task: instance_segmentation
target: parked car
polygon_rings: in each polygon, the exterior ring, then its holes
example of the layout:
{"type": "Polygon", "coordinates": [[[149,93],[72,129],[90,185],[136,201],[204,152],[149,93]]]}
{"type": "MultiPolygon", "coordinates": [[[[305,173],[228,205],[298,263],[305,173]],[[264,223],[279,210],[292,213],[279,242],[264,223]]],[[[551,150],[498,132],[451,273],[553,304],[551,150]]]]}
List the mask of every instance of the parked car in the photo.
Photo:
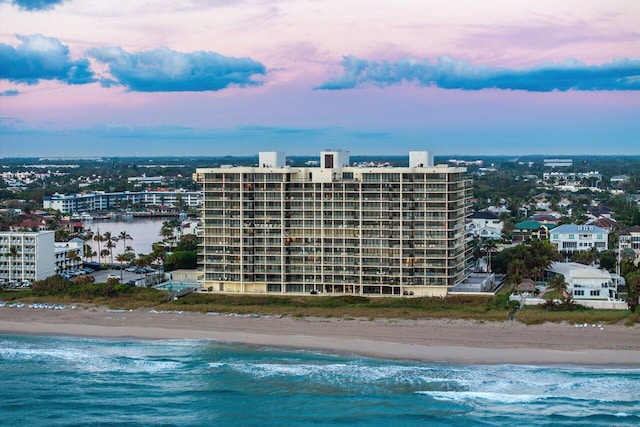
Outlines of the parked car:
{"type": "Polygon", "coordinates": [[[117,279],[118,281],[120,280],[120,276],[115,274],[108,274],[107,279],[108,280],[113,279],[117,279]]]}
{"type": "Polygon", "coordinates": [[[133,266],[130,266],[125,269],[126,272],[136,272],[137,267],[133,266]]]}

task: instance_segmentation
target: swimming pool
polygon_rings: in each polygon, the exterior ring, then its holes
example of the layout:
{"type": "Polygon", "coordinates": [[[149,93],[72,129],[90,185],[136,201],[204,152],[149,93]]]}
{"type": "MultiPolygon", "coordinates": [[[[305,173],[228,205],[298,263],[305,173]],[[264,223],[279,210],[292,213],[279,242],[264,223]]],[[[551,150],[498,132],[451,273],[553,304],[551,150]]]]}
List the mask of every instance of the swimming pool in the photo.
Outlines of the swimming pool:
{"type": "Polygon", "coordinates": [[[183,290],[188,289],[198,288],[200,286],[196,283],[171,282],[167,282],[160,285],[155,286],[156,289],[170,291],[178,291],[178,292],[183,290]]]}

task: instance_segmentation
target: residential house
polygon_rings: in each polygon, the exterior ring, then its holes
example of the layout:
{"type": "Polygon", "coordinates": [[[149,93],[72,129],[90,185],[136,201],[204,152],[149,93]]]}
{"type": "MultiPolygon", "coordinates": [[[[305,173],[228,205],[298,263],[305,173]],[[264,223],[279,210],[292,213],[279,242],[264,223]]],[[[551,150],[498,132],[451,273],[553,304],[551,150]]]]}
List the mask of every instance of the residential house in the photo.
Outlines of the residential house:
{"type": "Polygon", "coordinates": [[[515,225],[512,235],[512,240],[515,242],[521,242],[527,240],[544,240],[549,238],[549,230],[553,229],[555,225],[550,223],[544,224],[536,221],[526,220],[515,225]]]}
{"type": "Polygon", "coordinates": [[[591,250],[593,248],[599,251],[603,251],[607,249],[608,241],[608,231],[593,225],[565,224],[553,229],[551,233],[550,240],[552,244],[556,245],[559,251],[566,254],[591,250]]]}
{"type": "Polygon", "coordinates": [[[589,225],[593,225],[601,228],[609,232],[616,230],[620,227],[619,226],[615,219],[601,216],[601,217],[595,219],[591,219],[585,224],[589,225]]]}
{"type": "Polygon", "coordinates": [[[502,239],[502,233],[504,224],[500,217],[494,213],[489,211],[480,211],[478,212],[474,212],[469,218],[466,227],[466,232],[481,240],[491,239],[494,240],[498,240],[502,239]]]}
{"type": "Polygon", "coordinates": [[[635,255],[635,259],[640,259],[640,226],[633,226],[620,231],[619,238],[619,248],[621,252],[626,249],[630,249],[634,251],[635,255]]]}
{"type": "Polygon", "coordinates": [[[547,270],[551,275],[562,274],[567,285],[567,292],[574,300],[607,300],[617,298],[617,285],[612,279],[611,275],[608,271],[572,262],[553,262],[547,270]]]}
{"type": "Polygon", "coordinates": [[[549,212],[547,213],[537,213],[531,216],[529,219],[543,224],[551,224],[555,227],[559,224],[561,215],[556,212],[549,212]]]}
{"type": "Polygon", "coordinates": [[[596,219],[602,217],[611,218],[615,214],[612,209],[604,205],[595,205],[587,207],[587,216],[591,219],[596,219]]]}

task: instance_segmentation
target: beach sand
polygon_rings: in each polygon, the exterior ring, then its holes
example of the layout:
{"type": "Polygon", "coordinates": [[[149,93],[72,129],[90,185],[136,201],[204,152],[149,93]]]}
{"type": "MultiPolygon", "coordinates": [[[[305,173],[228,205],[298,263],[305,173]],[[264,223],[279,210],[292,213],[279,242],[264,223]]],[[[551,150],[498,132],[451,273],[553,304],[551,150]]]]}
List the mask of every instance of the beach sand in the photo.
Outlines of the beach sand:
{"type": "Polygon", "coordinates": [[[464,320],[433,320],[358,319],[348,320],[342,319],[253,317],[216,316],[199,313],[153,313],[148,309],[123,312],[113,312],[100,307],[80,307],[74,310],[45,310],[2,307],[0,311],[0,334],[70,335],[78,336],[156,339],[210,339],[222,342],[351,354],[380,358],[440,362],[484,364],[563,364],[640,366],[640,326],[603,325],[603,329],[596,327],[579,328],[565,323],[546,323],[542,325],[526,325],[516,322],[483,322],[464,320]]]}

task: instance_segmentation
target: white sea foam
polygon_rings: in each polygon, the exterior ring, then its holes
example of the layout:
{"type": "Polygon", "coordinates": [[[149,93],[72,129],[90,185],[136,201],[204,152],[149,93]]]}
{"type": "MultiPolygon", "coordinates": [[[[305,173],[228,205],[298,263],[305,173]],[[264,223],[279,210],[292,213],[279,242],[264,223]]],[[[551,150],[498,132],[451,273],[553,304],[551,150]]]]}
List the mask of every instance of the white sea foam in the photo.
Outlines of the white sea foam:
{"type": "Polygon", "coordinates": [[[438,400],[461,402],[467,402],[470,400],[483,400],[500,403],[529,403],[541,399],[542,396],[531,395],[527,394],[511,394],[487,392],[455,391],[418,391],[417,394],[421,394],[428,395],[438,400]]]}

